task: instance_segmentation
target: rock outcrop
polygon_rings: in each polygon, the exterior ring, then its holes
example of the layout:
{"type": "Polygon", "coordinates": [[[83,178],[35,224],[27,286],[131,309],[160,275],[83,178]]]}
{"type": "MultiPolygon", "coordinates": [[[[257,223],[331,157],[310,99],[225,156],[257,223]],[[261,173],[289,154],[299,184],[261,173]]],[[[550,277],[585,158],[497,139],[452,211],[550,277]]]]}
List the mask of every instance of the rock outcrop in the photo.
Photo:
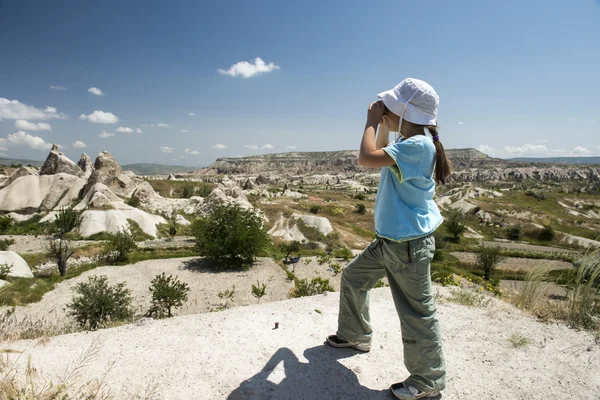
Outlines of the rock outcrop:
{"type": "Polygon", "coordinates": [[[77,164],[84,173],[86,177],[90,178],[89,177],[92,173],[94,169],[92,160],[91,159],[86,153],[83,153],[79,160],[77,164]]]}
{"type": "Polygon", "coordinates": [[[64,173],[77,176],[78,177],[84,177],[84,172],[80,167],[59,151],[58,146],[54,144],[46,160],[40,170],[40,175],[54,175],[60,173],[64,173]]]}
{"type": "Polygon", "coordinates": [[[106,186],[116,194],[124,197],[129,195],[130,193],[135,187],[137,183],[127,174],[123,173],[119,165],[109,153],[105,151],[98,154],[94,164],[94,169],[89,178],[83,194],[87,194],[92,187],[98,183],[100,183],[106,186]]]}
{"type": "Polygon", "coordinates": [[[0,264],[5,264],[11,266],[10,272],[8,274],[9,277],[17,277],[32,278],[33,274],[26,261],[19,255],[13,251],[0,251],[0,264]]]}

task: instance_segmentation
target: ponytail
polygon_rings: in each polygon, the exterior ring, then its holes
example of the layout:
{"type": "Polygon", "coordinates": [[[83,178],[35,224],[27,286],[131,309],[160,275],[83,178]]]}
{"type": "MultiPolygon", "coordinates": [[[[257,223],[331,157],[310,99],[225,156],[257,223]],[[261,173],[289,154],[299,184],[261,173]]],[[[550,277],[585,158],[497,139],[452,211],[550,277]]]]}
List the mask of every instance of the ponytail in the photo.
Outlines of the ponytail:
{"type": "Polygon", "coordinates": [[[445,152],[444,148],[442,144],[439,139],[438,128],[436,125],[431,125],[426,127],[429,131],[432,137],[436,150],[435,180],[439,184],[445,184],[448,178],[452,172],[452,168],[451,164],[447,158],[445,152]]]}

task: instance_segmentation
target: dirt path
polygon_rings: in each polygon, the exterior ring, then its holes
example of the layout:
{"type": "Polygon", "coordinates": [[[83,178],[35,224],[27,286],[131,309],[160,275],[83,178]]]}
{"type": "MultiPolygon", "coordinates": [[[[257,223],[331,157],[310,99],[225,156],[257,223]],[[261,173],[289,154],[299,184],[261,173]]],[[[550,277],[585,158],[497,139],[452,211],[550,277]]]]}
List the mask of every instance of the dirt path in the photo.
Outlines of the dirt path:
{"type": "MultiPolygon", "coordinates": [[[[496,269],[508,271],[527,271],[541,267],[551,270],[569,269],[573,268],[571,263],[559,260],[535,259],[511,257],[505,257],[498,265],[496,269]]],[[[474,265],[476,262],[477,253],[463,252],[452,252],[451,255],[457,257],[459,261],[474,265]]]]}

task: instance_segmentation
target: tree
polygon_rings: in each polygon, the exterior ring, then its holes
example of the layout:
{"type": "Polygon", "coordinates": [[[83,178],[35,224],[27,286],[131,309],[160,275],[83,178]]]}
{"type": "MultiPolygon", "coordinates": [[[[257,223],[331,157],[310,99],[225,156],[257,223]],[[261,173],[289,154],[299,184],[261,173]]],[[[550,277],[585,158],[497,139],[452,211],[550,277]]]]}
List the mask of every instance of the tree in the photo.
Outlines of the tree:
{"type": "Polygon", "coordinates": [[[484,276],[484,280],[490,280],[491,273],[504,258],[500,255],[500,247],[496,246],[487,246],[481,245],[478,251],[477,256],[476,263],[477,267],[483,270],[485,275],[484,276]]]}
{"type": "Polygon", "coordinates": [[[0,216],[0,233],[4,233],[9,230],[12,225],[14,221],[12,217],[10,215],[6,215],[4,216],[0,216]]]}
{"type": "Polygon", "coordinates": [[[457,243],[460,239],[460,235],[464,233],[466,229],[466,227],[462,222],[464,218],[461,212],[455,209],[449,216],[445,222],[445,228],[447,232],[453,235],[453,240],[457,243]]]}
{"type": "Polygon", "coordinates": [[[82,220],[81,212],[75,211],[73,208],[69,207],[68,208],[62,207],[57,213],[56,217],[54,221],[54,225],[56,230],[56,234],[58,238],[63,239],[67,233],[71,232],[75,229],[79,228],[82,220]]]}
{"type": "Polygon", "coordinates": [[[259,304],[261,298],[266,294],[266,284],[264,283],[261,284],[258,280],[256,285],[253,284],[251,289],[253,297],[257,298],[259,304]]]}
{"type": "Polygon", "coordinates": [[[173,213],[169,219],[169,234],[171,238],[172,242],[173,241],[177,233],[178,229],[177,219],[176,218],[177,214],[173,213]]]}
{"type": "Polygon", "coordinates": [[[48,251],[49,255],[57,264],[60,276],[63,277],[66,275],[67,268],[67,264],[68,260],[72,257],[75,252],[75,250],[70,249],[70,241],[65,239],[50,239],[49,244],[48,251]]]}
{"type": "Polygon", "coordinates": [[[514,225],[510,227],[509,227],[507,231],[507,235],[508,239],[513,240],[521,240],[523,235],[522,228],[520,225],[514,225]]]}
{"type": "Polygon", "coordinates": [[[296,241],[293,241],[288,243],[284,242],[279,245],[280,250],[284,253],[286,254],[284,262],[288,262],[289,258],[289,256],[293,253],[297,253],[300,251],[301,247],[300,242],[296,241]]]}
{"type": "Polygon", "coordinates": [[[107,276],[90,276],[87,281],[79,283],[75,286],[74,291],[76,294],[72,299],[71,303],[67,304],[68,315],[74,317],[77,322],[81,327],[91,329],[96,329],[102,326],[107,322],[112,321],[125,320],[131,317],[133,313],[131,306],[132,299],[130,290],[126,288],[124,283],[109,285],[107,276]]]}
{"type": "Polygon", "coordinates": [[[152,304],[148,312],[148,316],[160,318],[172,317],[172,308],[180,308],[188,299],[188,293],[190,289],[186,283],[180,281],[171,275],[167,277],[164,271],[161,275],[157,275],[151,282],[149,289],[152,295],[152,304]]]}
{"type": "Polygon", "coordinates": [[[556,234],[553,227],[549,225],[545,225],[539,232],[538,235],[538,239],[541,241],[551,241],[555,239],[556,234]]]}
{"type": "Polygon", "coordinates": [[[254,262],[254,258],[265,249],[270,241],[267,233],[262,227],[262,219],[252,210],[246,210],[237,205],[217,205],[210,215],[205,218],[198,218],[192,224],[191,230],[196,239],[196,247],[199,253],[209,259],[229,268],[248,267],[254,262]]]}

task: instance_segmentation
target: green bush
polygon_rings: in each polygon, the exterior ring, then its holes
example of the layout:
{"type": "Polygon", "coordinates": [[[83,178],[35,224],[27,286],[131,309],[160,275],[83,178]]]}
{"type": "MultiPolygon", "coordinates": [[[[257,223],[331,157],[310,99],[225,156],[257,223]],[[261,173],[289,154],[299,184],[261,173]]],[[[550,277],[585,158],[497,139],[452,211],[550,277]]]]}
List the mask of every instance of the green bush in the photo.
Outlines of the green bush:
{"type": "Polygon", "coordinates": [[[188,293],[190,289],[186,283],[180,281],[171,275],[167,276],[164,272],[160,275],[157,275],[151,282],[149,289],[152,295],[152,299],[151,306],[148,312],[148,316],[158,318],[172,317],[172,308],[180,308],[188,299],[188,293]]]}
{"type": "Polygon", "coordinates": [[[361,193],[357,193],[359,194],[354,195],[354,199],[361,201],[364,201],[365,199],[365,195],[361,193]]]}
{"type": "Polygon", "coordinates": [[[9,265],[5,263],[6,264],[0,264],[0,279],[6,279],[11,270],[13,264],[9,265]]]}
{"type": "Polygon", "coordinates": [[[196,247],[199,253],[209,259],[217,262],[223,266],[235,268],[251,266],[256,256],[265,249],[270,242],[268,235],[262,226],[262,219],[251,210],[246,210],[236,205],[219,205],[213,209],[212,213],[206,218],[199,218],[194,221],[191,228],[193,234],[196,238],[196,247]]]}
{"type": "Polygon", "coordinates": [[[278,246],[280,251],[285,254],[285,257],[284,262],[287,262],[289,258],[292,253],[297,253],[301,250],[301,246],[300,242],[296,241],[291,241],[293,242],[283,242],[278,246]]]}
{"type": "Polygon", "coordinates": [[[59,238],[64,238],[66,234],[79,227],[82,219],[81,212],[76,211],[70,207],[66,208],[64,207],[59,210],[53,223],[54,227],[59,238]]]}
{"type": "Polygon", "coordinates": [[[139,208],[141,203],[140,202],[139,198],[136,197],[132,195],[128,200],[127,198],[126,204],[127,204],[132,207],[139,208]]]}
{"type": "Polygon", "coordinates": [[[204,183],[203,182],[196,190],[196,194],[201,197],[205,197],[209,196],[212,192],[212,190],[213,190],[211,185],[204,183]]]}
{"type": "Polygon", "coordinates": [[[195,193],[195,187],[191,186],[184,186],[182,193],[182,198],[191,198],[195,193]]]}
{"type": "Polygon", "coordinates": [[[264,283],[261,284],[258,280],[256,285],[253,284],[251,288],[252,295],[258,300],[257,302],[259,303],[261,298],[266,294],[266,289],[267,285],[264,283]]]}
{"type": "Polygon", "coordinates": [[[173,241],[177,233],[178,229],[177,219],[176,218],[177,214],[173,213],[169,219],[169,235],[173,241]]]}
{"type": "Polygon", "coordinates": [[[340,258],[344,260],[345,261],[347,261],[353,258],[354,256],[352,252],[349,248],[344,246],[345,247],[335,248],[331,254],[332,258],[340,258]]]}
{"type": "Polygon", "coordinates": [[[464,217],[460,211],[453,211],[445,221],[444,226],[447,232],[453,235],[453,239],[456,243],[460,240],[460,236],[466,231],[466,227],[463,223],[464,217]]]}
{"type": "Polygon", "coordinates": [[[357,203],[355,207],[355,212],[357,212],[359,214],[365,214],[366,212],[366,206],[364,204],[360,203],[357,203]]]}
{"type": "Polygon", "coordinates": [[[507,229],[507,238],[511,240],[515,240],[518,241],[522,239],[523,235],[522,227],[519,225],[515,225],[510,227],[507,229]]]}
{"type": "Polygon", "coordinates": [[[501,250],[499,246],[484,246],[480,246],[477,254],[476,263],[477,267],[484,271],[484,279],[489,280],[491,273],[504,258],[500,254],[501,250]]]}
{"type": "Polygon", "coordinates": [[[320,206],[316,205],[312,205],[310,208],[310,213],[317,214],[320,210],[320,206]]]}
{"type": "Polygon", "coordinates": [[[123,230],[113,234],[108,233],[106,239],[107,241],[104,245],[104,256],[108,262],[119,262],[126,261],[129,253],[137,248],[134,236],[130,231],[123,230]]]}
{"type": "Polygon", "coordinates": [[[553,241],[556,235],[555,231],[553,227],[549,225],[545,225],[538,233],[538,239],[541,241],[553,241]]]}
{"type": "Polygon", "coordinates": [[[311,296],[324,293],[325,292],[334,292],[333,288],[330,284],[328,279],[323,279],[319,277],[314,277],[310,282],[306,279],[295,280],[295,287],[291,292],[292,297],[298,297],[311,296]]]}
{"type": "Polygon", "coordinates": [[[133,312],[131,306],[132,299],[130,290],[126,289],[124,283],[110,285],[106,276],[90,276],[86,282],[82,282],[76,285],[74,289],[75,295],[72,300],[67,306],[69,316],[73,317],[82,328],[89,329],[97,329],[104,326],[109,322],[127,320],[133,316],[133,312]]]}
{"type": "Polygon", "coordinates": [[[4,216],[0,216],[0,233],[4,233],[8,231],[13,224],[14,220],[13,219],[10,215],[6,215],[4,216]]]}
{"type": "Polygon", "coordinates": [[[0,251],[5,251],[9,250],[10,245],[14,244],[15,243],[14,240],[10,239],[0,239],[0,251]]]}

